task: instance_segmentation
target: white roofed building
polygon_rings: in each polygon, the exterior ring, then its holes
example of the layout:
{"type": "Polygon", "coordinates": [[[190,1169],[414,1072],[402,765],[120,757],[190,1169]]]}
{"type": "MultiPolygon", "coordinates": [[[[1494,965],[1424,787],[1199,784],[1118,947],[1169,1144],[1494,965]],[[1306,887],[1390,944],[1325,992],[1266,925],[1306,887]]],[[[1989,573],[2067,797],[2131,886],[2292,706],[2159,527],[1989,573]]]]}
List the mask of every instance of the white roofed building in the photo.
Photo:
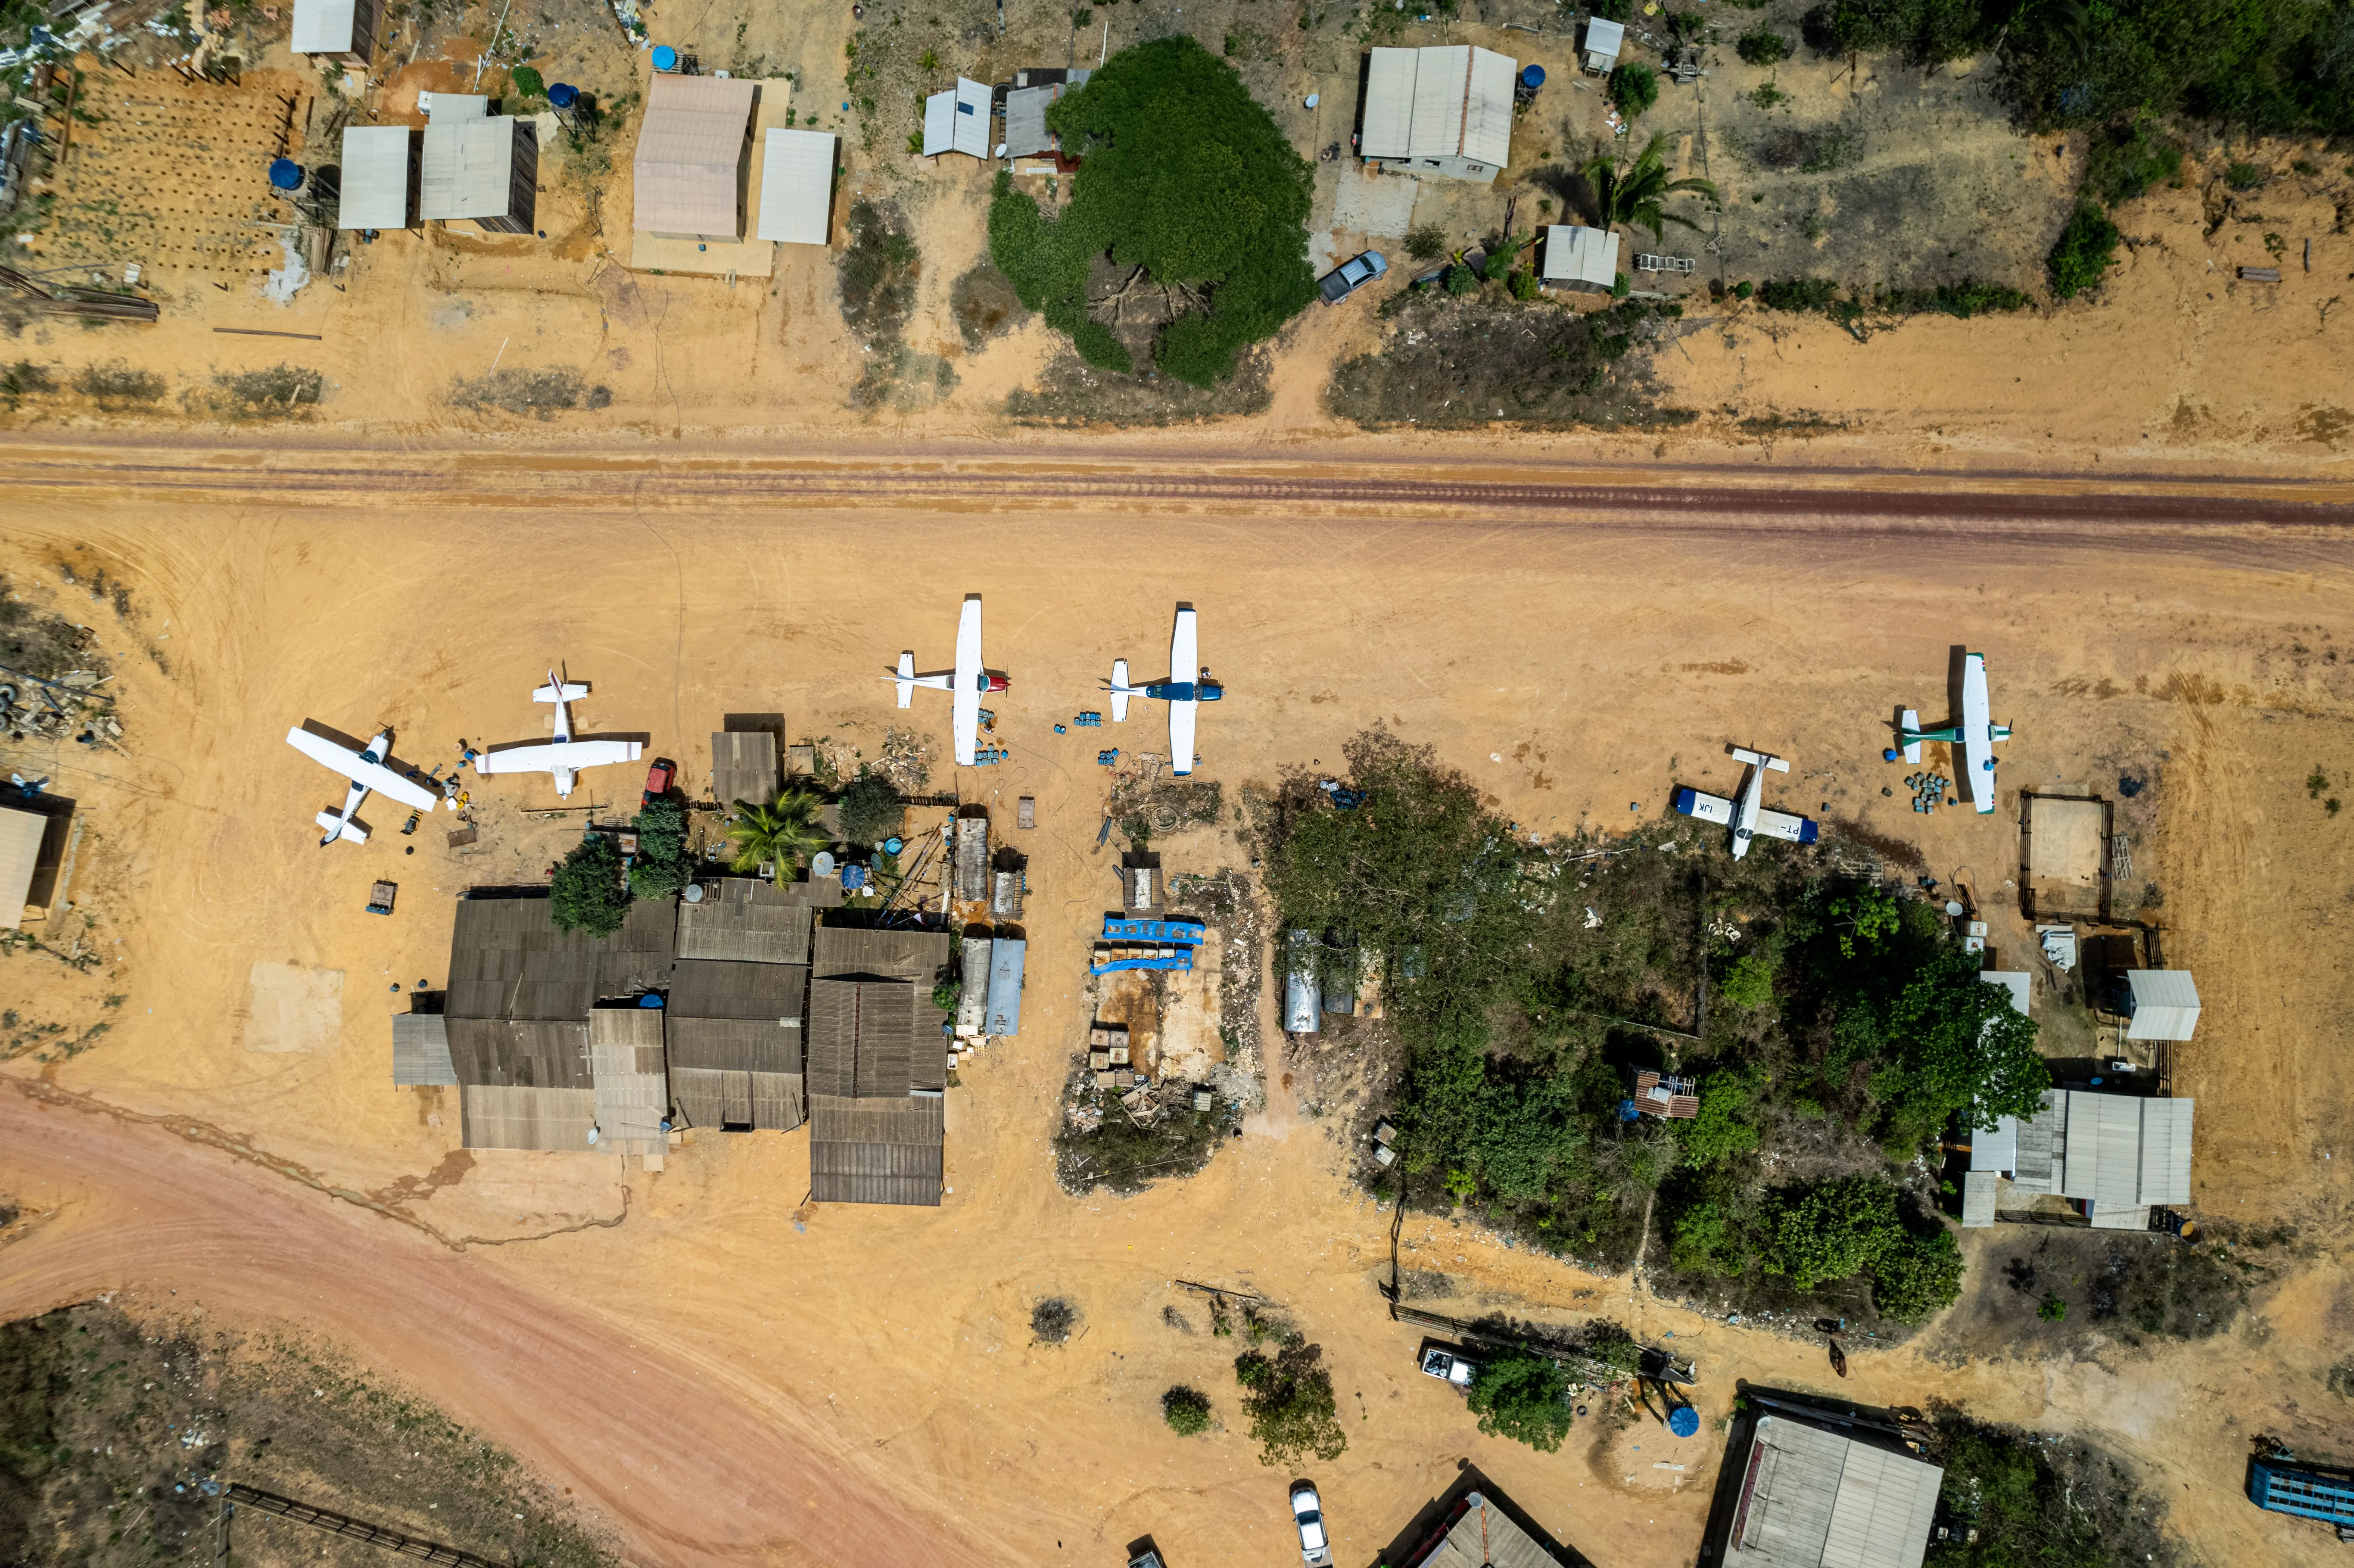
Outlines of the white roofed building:
{"type": "MultiPolygon", "coordinates": [[[[2150,1206],[2187,1204],[2190,1201],[2194,1101],[2188,1098],[2154,1098],[2079,1090],[2047,1090],[2041,1111],[2004,1132],[1973,1138],[1971,1181],[2005,1174],[2019,1193],[2062,1196],[2078,1205],[2095,1229],[2147,1230],[2150,1206]]],[[[1984,1222],[1967,1217],[1971,1191],[1965,1189],[1965,1224],[1991,1223],[1991,1193],[1984,1222]]]]}
{"type": "Polygon", "coordinates": [[[365,67],[374,55],[383,0],[295,0],[291,25],[289,46],[292,53],[318,59],[334,59],[353,67],[365,67]]]}
{"type": "Polygon", "coordinates": [[[343,132],[341,186],[338,206],[338,228],[346,230],[393,230],[408,228],[413,221],[418,181],[417,135],[408,125],[347,125],[343,132]]]}
{"type": "Polygon", "coordinates": [[[762,241],[825,245],[830,236],[832,195],[837,138],[830,132],[773,127],[767,132],[756,233],[762,241]]]}
{"type": "Polygon", "coordinates": [[[1942,1482],[1943,1469],[1905,1453],[1776,1414],[1758,1418],[1746,1456],[1722,1563],[1728,1568],[1919,1568],[1924,1560],[1942,1482]]]}
{"type": "Polygon", "coordinates": [[[2200,1013],[2200,999],[2190,970],[2155,969],[2127,971],[2126,977],[2129,1018],[2127,1039],[2179,1042],[2191,1040],[2200,1013]]]}
{"type": "Polygon", "coordinates": [[[932,157],[949,153],[964,154],[987,162],[991,158],[990,136],[992,121],[991,90],[988,85],[960,77],[954,88],[929,95],[926,101],[922,142],[922,156],[932,157]]]}
{"type": "Polygon", "coordinates": [[[510,116],[447,118],[444,103],[463,116],[466,101],[456,95],[438,95],[423,139],[419,217],[425,219],[472,220],[485,232],[528,235],[534,228],[537,164],[535,132],[531,122],[510,116]]]}
{"type": "Polygon", "coordinates": [[[1541,286],[1568,291],[1609,294],[1614,291],[1621,257],[1621,237],[1616,232],[1578,226],[1556,225],[1544,228],[1539,278],[1541,286]]]}
{"type": "Polygon", "coordinates": [[[1358,151],[1366,163],[1406,173],[1492,182],[1509,161],[1517,60],[1483,48],[1460,45],[1409,48],[1374,48],[1370,53],[1358,151]]]}

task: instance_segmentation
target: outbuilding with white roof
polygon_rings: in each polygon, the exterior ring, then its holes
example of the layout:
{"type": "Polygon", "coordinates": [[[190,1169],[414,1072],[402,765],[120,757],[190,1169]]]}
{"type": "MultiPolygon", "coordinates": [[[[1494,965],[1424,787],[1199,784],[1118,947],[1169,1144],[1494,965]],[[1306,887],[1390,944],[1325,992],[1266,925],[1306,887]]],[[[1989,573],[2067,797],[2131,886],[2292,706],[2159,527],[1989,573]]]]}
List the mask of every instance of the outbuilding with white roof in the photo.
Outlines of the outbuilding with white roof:
{"type": "Polygon", "coordinates": [[[756,235],[758,239],[779,242],[825,245],[830,236],[831,207],[837,138],[830,132],[772,127],[767,132],[756,235]]]}
{"type": "Polygon", "coordinates": [[[1613,291],[1619,269],[1622,238],[1617,232],[1579,226],[1557,225],[1545,228],[1538,277],[1542,286],[1568,291],[1608,294],[1613,291]]]}
{"type": "Polygon", "coordinates": [[[930,157],[949,153],[963,154],[987,162],[991,157],[990,135],[992,119],[991,90],[988,85],[959,76],[955,87],[928,96],[926,101],[921,154],[930,157]]]}
{"type": "Polygon", "coordinates": [[[2200,1001],[2190,973],[2185,969],[2127,970],[2126,977],[2130,1018],[2127,1039],[2179,1042],[2191,1040],[2200,1016],[2200,1001]]]}
{"type": "Polygon", "coordinates": [[[291,52],[318,59],[333,59],[355,67],[366,67],[375,52],[376,35],[381,17],[381,0],[294,0],[289,43],[291,52]]]}
{"type": "Polygon", "coordinates": [[[346,125],[342,141],[342,180],[338,206],[338,228],[346,230],[398,230],[410,227],[417,191],[417,136],[412,128],[405,125],[346,125]]]}
{"type": "Polygon", "coordinates": [[[1491,182],[1509,161],[1517,60],[1474,46],[1456,45],[1410,48],[1375,48],[1370,51],[1358,151],[1366,163],[1420,175],[1437,175],[1491,182]]]}
{"type": "Polygon", "coordinates": [[[660,73],[652,77],[632,167],[634,231],[699,241],[734,241],[742,238],[751,126],[758,90],[751,80],[660,73]]]}

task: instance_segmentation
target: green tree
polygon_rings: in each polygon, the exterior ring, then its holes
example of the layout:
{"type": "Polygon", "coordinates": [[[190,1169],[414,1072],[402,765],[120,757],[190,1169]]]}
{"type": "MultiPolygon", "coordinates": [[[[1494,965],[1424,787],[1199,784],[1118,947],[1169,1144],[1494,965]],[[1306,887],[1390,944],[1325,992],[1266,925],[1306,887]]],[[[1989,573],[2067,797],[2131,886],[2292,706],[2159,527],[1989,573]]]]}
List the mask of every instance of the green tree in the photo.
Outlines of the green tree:
{"type": "Polygon", "coordinates": [[[1506,1437],[1546,1453],[1558,1451],[1572,1424],[1565,1373],[1555,1361],[1521,1350],[1499,1353],[1480,1365],[1467,1393],[1470,1410],[1479,1417],[1479,1429],[1488,1435],[1506,1437]]]}
{"type": "Polygon", "coordinates": [[[1596,156],[1584,169],[1596,192],[1600,225],[1606,229],[1619,224],[1649,230],[1657,242],[1662,241],[1664,224],[1671,222],[1696,229],[1699,226],[1690,219],[1666,210],[1664,199],[1672,195],[1694,194],[1713,201],[1718,198],[1717,187],[1710,180],[1695,177],[1670,181],[1660,149],[1661,138],[1655,134],[1632,163],[1623,168],[1608,154],[1596,156]]]}
{"type": "Polygon", "coordinates": [[[1758,1092],[1765,1083],[1765,1074],[1754,1068],[1728,1065],[1701,1075],[1699,1111],[1682,1129],[1679,1139],[1686,1163],[1697,1166],[1712,1164],[1753,1151],[1760,1142],[1760,1131],[1745,1118],[1758,1092]]]}
{"type": "Polygon", "coordinates": [[[1630,122],[1648,111],[1657,101],[1659,90],[1657,74],[1649,66],[1637,62],[1626,62],[1614,68],[1607,79],[1606,90],[1610,100],[1630,122]]]}
{"type": "Polygon", "coordinates": [[[621,856],[613,838],[606,833],[589,833],[558,866],[551,884],[551,916],[558,931],[583,931],[598,938],[610,935],[621,927],[631,895],[622,874],[621,856]]]}
{"type": "Polygon", "coordinates": [[[692,877],[692,868],[685,848],[687,820],[684,805],[674,800],[662,799],[645,803],[631,824],[638,836],[638,847],[628,875],[631,891],[639,897],[658,898],[676,895],[692,877]]]}
{"type": "Polygon", "coordinates": [[[1915,1225],[1907,1226],[1902,1240],[1893,1240],[1869,1268],[1875,1306],[1885,1316],[1903,1322],[1921,1322],[1958,1299],[1964,1263],[1956,1237],[1942,1223],[1926,1218],[1915,1225]]]}
{"type": "Polygon", "coordinates": [[[2060,235],[2046,260],[2055,297],[2065,300],[2097,285],[2115,260],[2115,249],[2122,241],[2122,235],[2105,212],[2090,202],[2081,203],[2060,235]]]}
{"type": "Polygon", "coordinates": [[[2009,989],[1984,981],[1975,956],[1949,941],[1940,943],[1909,980],[1889,1011],[1883,1033],[1889,1062],[1872,1075],[1872,1093],[1892,1109],[1892,1125],[1900,1137],[1933,1138],[1950,1116],[1966,1116],[1966,1128],[1990,1128],[1999,1116],[2032,1117],[2052,1084],[2048,1068],[2036,1048],[2037,1024],[2013,1008],[2009,989]]]}
{"type": "Polygon", "coordinates": [[[1235,1371],[1253,1437],[1261,1444],[1261,1464],[1273,1467],[1293,1463],[1308,1454],[1327,1461],[1337,1458],[1348,1445],[1337,1420],[1337,1407],[1329,1372],[1320,1365],[1321,1349],[1290,1336],[1271,1358],[1254,1349],[1236,1359],[1235,1371]]]}
{"type": "Polygon", "coordinates": [[[1679,1273],[1734,1277],[1743,1274],[1751,1255],[1748,1241],[1729,1204],[1712,1200],[1694,1203],[1675,1217],[1670,1233],[1670,1264],[1679,1273]]]}
{"type": "Polygon", "coordinates": [[[895,787],[884,777],[869,772],[852,781],[843,791],[839,803],[843,841],[856,844],[875,844],[898,833],[905,822],[905,805],[895,787]]]}
{"type": "Polygon", "coordinates": [[[1728,1004],[1753,1010],[1764,1008],[1773,1001],[1776,959],[1770,952],[1756,951],[1744,955],[1727,973],[1719,989],[1720,997],[1728,1004]]]}
{"type": "Polygon", "coordinates": [[[732,869],[743,875],[756,871],[764,863],[774,862],[782,873],[797,866],[829,841],[817,821],[822,804],[813,793],[788,789],[770,805],[756,805],[738,800],[733,803],[738,819],[727,834],[733,852],[732,869]]]}
{"type": "Polygon", "coordinates": [[[1190,1386],[1177,1385],[1167,1390],[1162,1396],[1162,1409],[1165,1424],[1181,1436],[1197,1435],[1207,1430],[1212,1423],[1212,1406],[1206,1395],[1190,1386]]]}
{"type": "Polygon", "coordinates": [[[1087,288],[1092,261],[1104,255],[1190,303],[1162,329],[1154,355],[1161,370],[1204,388],[1232,376],[1243,349],[1272,334],[1315,299],[1315,284],[1305,258],[1312,172],[1230,66],[1182,33],[1125,48],[1048,111],[1048,123],[1082,159],[1068,207],[1054,220],[1001,174],[988,219],[991,255],[1025,304],[1071,337],[1082,356],[1105,368],[1129,369],[1128,351],[1092,312],[1087,288]]]}
{"type": "Polygon", "coordinates": [[[1788,1275],[1801,1290],[1810,1290],[1824,1282],[1851,1277],[1864,1273],[1903,1232],[1897,1211],[1898,1189],[1882,1179],[1861,1176],[1785,1190],[1770,1196],[1765,1208],[1766,1265],[1769,1272],[1788,1275]]]}
{"type": "Polygon", "coordinates": [[[1770,65],[1787,58],[1789,51],[1788,40],[1784,34],[1769,25],[1760,24],[1744,32],[1736,41],[1736,52],[1744,62],[1760,66],[1770,65]]]}

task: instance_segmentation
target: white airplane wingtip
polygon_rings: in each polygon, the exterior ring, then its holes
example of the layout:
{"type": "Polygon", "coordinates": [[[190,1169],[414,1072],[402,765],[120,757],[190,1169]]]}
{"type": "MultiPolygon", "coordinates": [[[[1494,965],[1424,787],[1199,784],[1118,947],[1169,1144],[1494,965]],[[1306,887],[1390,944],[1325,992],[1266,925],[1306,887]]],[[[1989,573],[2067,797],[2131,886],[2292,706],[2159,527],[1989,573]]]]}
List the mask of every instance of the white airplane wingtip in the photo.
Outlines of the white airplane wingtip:
{"type": "Polygon", "coordinates": [[[1129,684],[1129,669],[1126,660],[1116,660],[1112,671],[1110,694],[1114,723],[1125,723],[1131,694],[1125,689],[1129,684]]]}
{"type": "MultiPolygon", "coordinates": [[[[1922,744],[1918,740],[1906,742],[1902,749],[1906,765],[1918,765],[1922,759],[1922,744]]],[[[1918,711],[1907,709],[1902,713],[1902,728],[1907,732],[1917,732],[1920,726],[1918,711]]]]}
{"type": "Polygon", "coordinates": [[[914,661],[912,651],[903,651],[897,664],[896,675],[887,677],[895,682],[896,688],[897,707],[910,708],[915,681],[914,661]]]}

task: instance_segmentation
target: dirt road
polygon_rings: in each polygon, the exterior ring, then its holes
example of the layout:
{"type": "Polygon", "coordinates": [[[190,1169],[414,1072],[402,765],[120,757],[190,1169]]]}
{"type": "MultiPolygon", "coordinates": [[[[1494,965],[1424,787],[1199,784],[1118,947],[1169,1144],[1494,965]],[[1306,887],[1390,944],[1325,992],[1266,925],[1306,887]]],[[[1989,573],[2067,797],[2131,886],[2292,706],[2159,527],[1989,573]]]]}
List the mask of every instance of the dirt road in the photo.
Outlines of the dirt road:
{"type": "MultiPolygon", "coordinates": [[[[2102,1436],[2128,1453],[2169,1501],[2168,1526],[2211,1561],[2322,1562],[2336,1543],[2250,1508],[2236,1491],[2253,1433],[2326,1446],[2347,1413],[2330,1370],[2354,1315],[2338,1251],[2353,1234],[2335,1150],[2354,1146],[2354,1084],[2332,1022],[2354,1011],[2354,976],[2325,939],[2354,880],[2354,832],[2306,788],[2317,766],[2341,789],[2354,694],[2354,588],[2339,516],[2261,510],[2349,499],[2326,488],[1785,471],[1566,471],[1463,449],[1261,454],[1166,443],[775,451],[376,449],[320,441],[183,450],[161,442],[5,443],[8,589],[93,624],[122,698],[126,747],[10,752],[81,803],[80,972],[28,950],[0,958],[0,1006],[66,1033],[0,1070],[122,1109],[120,1118],[0,1094],[0,1192],[53,1215],[0,1256],[0,1311],[27,1310],[101,1288],[173,1289],[325,1333],[496,1436],[613,1519],[640,1561],[1103,1563],[1150,1530],[1177,1563],[1292,1562],[1282,1491],[1237,1428],[1232,1351],[1171,1278],[1247,1285],[1280,1300],[1332,1365],[1351,1448],[1317,1474],[1344,1557],[1366,1562],[1471,1459],[1541,1522],[1609,1568],[1690,1563],[1723,1439],[1586,1427],[1556,1457],[1482,1437],[1381,1309],[1391,1218],[1363,1196],[1336,1120],[1280,1101],[1195,1179],[1123,1202],[1056,1191],[1047,1141],[1087,1009],[1082,953],[1109,893],[1095,731],[1055,736],[1119,658],[1157,656],[1174,599],[1192,599],[1227,698],[1202,724],[1202,772],[1230,792],[1338,760],[1345,739],[1376,722],[1437,747],[1532,832],[1655,819],[1673,785],[1721,779],[1728,740],[1790,756],[1801,808],[1915,843],[1934,872],[1988,889],[1999,948],[2032,947],[2008,893],[2019,850],[2009,817],[1914,816],[1877,758],[1892,703],[1934,695],[1957,640],[1990,654],[2007,789],[2143,785],[2132,853],[2163,888],[2169,959],[2195,969],[2206,1010],[2176,1085],[2198,1100],[2194,1192],[2203,1212],[2298,1225],[2300,1258],[2230,1335],[2158,1352],[2094,1333],[2052,1354],[2022,1349],[2015,1303],[1893,1352],[1852,1343],[1846,1393],[2102,1436]],[[456,889],[536,877],[557,845],[527,781],[482,781],[487,844],[460,850],[429,833],[320,852],[309,822],[330,781],[280,741],[289,724],[392,725],[404,755],[540,732],[527,690],[554,659],[595,685],[582,726],[647,730],[699,789],[723,715],[762,712],[874,756],[890,723],[945,732],[945,710],[896,711],[877,677],[901,648],[942,648],[962,592],[984,594],[1005,765],[932,780],[993,809],[1036,798],[1023,1034],[988,1050],[948,1100],[950,1196],[937,1212],[808,1206],[805,1133],[699,1139],[652,1177],[604,1157],[461,1151],[451,1097],[388,1084],[393,990],[444,974],[456,889]],[[1598,491],[1671,502],[1680,483],[1783,507],[1803,484],[1813,512],[1597,514],[1598,491]],[[1207,1392],[1226,1431],[1180,1440],[1159,1423],[1159,1394],[1178,1381],[1207,1392]],[[291,968],[332,999],[291,1033],[259,978],[291,968]],[[1824,498],[1938,492],[2011,500],[1945,517],[1824,498]],[[1032,1343],[1029,1308],[1051,1293],[1080,1308],[1068,1346],[1032,1343]],[[362,912],[373,877],[402,883],[392,920],[362,912]],[[1508,508],[1491,484],[1576,494],[1508,508]]],[[[1735,1378],[1823,1387],[1822,1350],[1732,1327],[1432,1216],[1409,1218],[1409,1266],[1453,1279],[1457,1308],[1612,1318],[1693,1347],[1709,1421],[1729,1409],[1735,1378]]],[[[1172,874],[1249,863],[1225,821],[1155,842],[1172,874]]],[[[2000,1236],[1973,1241],[1974,1279],[1999,1276],[2000,1236]]],[[[600,807],[637,785],[589,776],[600,807]]]]}

